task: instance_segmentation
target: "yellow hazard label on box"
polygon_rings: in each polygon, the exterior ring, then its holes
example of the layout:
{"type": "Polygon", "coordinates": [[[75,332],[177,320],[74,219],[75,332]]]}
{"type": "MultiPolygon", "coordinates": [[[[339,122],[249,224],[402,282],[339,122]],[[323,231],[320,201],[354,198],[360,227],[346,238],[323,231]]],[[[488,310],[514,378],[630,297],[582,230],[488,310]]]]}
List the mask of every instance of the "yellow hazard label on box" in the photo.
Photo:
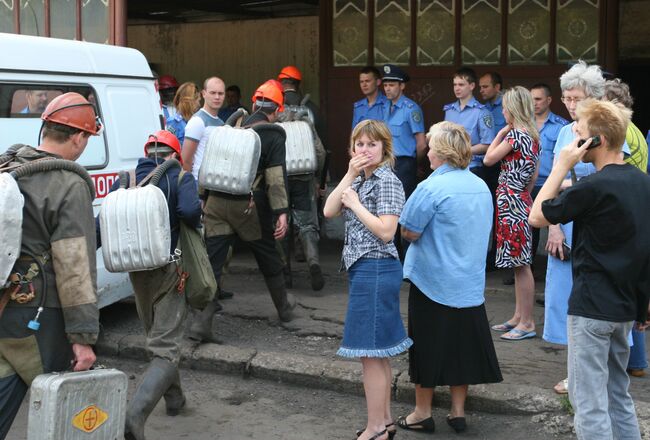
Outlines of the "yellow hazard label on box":
{"type": "Polygon", "coordinates": [[[98,407],[94,405],[90,405],[76,414],[72,421],[72,425],[83,432],[90,433],[99,428],[108,419],[109,415],[98,407]]]}

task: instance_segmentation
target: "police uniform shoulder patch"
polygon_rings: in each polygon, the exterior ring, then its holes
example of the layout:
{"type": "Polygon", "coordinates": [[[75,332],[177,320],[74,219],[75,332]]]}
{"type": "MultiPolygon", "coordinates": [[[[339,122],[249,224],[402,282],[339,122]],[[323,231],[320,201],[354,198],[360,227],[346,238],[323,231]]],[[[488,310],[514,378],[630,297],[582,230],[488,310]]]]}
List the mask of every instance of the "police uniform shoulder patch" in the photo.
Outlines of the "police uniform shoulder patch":
{"type": "Polygon", "coordinates": [[[413,110],[411,114],[411,118],[412,118],[414,122],[419,123],[422,119],[421,113],[417,110],[413,110]]]}
{"type": "Polygon", "coordinates": [[[443,111],[445,111],[449,110],[453,108],[453,103],[450,103],[443,106],[443,111]]]}
{"type": "Polygon", "coordinates": [[[565,125],[569,123],[567,120],[557,115],[553,114],[552,117],[553,122],[557,123],[558,124],[565,125]]]}
{"type": "Polygon", "coordinates": [[[358,107],[362,106],[364,104],[363,102],[363,98],[362,100],[356,101],[353,105],[355,108],[358,107]]]}
{"type": "Polygon", "coordinates": [[[485,125],[489,128],[493,128],[493,118],[491,114],[487,113],[485,114],[484,114],[482,118],[485,125]]]}

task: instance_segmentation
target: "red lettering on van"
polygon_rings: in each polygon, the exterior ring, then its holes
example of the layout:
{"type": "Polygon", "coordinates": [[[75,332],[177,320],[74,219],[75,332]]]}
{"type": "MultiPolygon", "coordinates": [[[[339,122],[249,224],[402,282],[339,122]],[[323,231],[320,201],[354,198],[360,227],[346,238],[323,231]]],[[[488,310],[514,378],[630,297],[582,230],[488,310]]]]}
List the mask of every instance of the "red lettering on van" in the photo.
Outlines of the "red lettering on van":
{"type": "Polygon", "coordinates": [[[106,174],[95,174],[90,176],[94,184],[96,193],[96,199],[104,198],[109,192],[118,175],[117,173],[110,173],[106,174]]]}

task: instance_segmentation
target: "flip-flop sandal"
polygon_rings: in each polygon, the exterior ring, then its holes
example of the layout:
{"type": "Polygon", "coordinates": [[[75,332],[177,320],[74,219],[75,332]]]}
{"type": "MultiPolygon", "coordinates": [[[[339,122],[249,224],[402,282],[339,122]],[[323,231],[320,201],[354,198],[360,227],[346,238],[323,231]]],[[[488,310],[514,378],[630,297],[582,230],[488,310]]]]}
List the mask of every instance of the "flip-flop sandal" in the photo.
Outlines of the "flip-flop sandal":
{"type": "Polygon", "coordinates": [[[529,331],[529,332],[514,328],[507,333],[500,336],[501,340],[512,341],[518,341],[526,339],[533,338],[537,335],[535,331],[529,331]]]}
{"type": "Polygon", "coordinates": [[[568,378],[562,380],[556,384],[553,388],[556,393],[562,395],[568,394],[568,378]]]}
{"type": "Polygon", "coordinates": [[[494,325],[490,328],[494,331],[499,332],[508,332],[515,328],[517,326],[511,324],[507,321],[501,324],[494,325]]]}

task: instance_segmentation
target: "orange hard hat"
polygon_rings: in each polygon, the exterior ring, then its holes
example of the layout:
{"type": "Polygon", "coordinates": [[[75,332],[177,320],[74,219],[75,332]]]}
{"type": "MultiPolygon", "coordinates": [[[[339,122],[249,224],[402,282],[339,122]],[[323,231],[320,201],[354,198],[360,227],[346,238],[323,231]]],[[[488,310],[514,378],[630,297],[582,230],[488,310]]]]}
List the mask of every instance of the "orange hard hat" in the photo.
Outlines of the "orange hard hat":
{"type": "Polygon", "coordinates": [[[271,101],[279,106],[279,110],[280,112],[284,111],[284,98],[283,89],[281,85],[278,81],[274,79],[270,79],[258,87],[253,95],[252,100],[253,104],[257,101],[271,101]]]}
{"type": "Polygon", "coordinates": [[[78,93],[73,92],[69,92],[58,96],[51,101],[41,115],[43,121],[56,123],[76,128],[97,136],[102,128],[102,122],[96,114],[94,106],[88,100],[78,93]]]}
{"type": "Polygon", "coordinates": [[[172,133],[166,130],[160,130],[155,133],[149,136],[144,146],[144,152],[147,156],[151,147],[168,147],[177,153],[179,162],[182,164],[181,150],[181,146],[179,141],[177,137],[172,133]]]}
{"type": "Polygon", "coordinates": [[[278,80],[287,79],[294,79],[292,80],[302,81],[302,75],[300,71],[297,67],[289,65],[284,67],[280,72],[278,76],[278,80]]]}

